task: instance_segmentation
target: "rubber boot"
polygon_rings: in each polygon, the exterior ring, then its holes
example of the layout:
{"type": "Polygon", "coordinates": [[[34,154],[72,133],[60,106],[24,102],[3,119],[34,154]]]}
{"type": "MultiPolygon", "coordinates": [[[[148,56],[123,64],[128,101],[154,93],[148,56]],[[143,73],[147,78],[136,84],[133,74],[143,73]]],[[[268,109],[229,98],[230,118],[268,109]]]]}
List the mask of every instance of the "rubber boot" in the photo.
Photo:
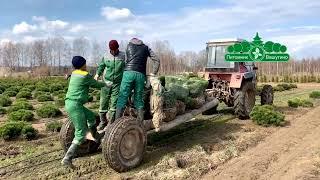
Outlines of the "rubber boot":
{"type": "Polygon", "coordinates": [[[144,110],[142,109],[138,109],[137,112],[137,119],[140,124],[143,125],[144,117],[144,110]]]}
{"type": "Polygon", "coordinates": [[[99,114],[100,118],[100,122],[97,128],[98,131],[100,131],[104,129],[107,125],[107,119],[106,114],[108,113],[104,112],[99,114]]]}
{"type": "Polygon", "coordinates": [[[115,120],[116,120],[121,117],[123,116],[125,109],[126,108],[118,108],[116,109],[115,120]]]}
{"type": "Polygon", "coordinates": [[[79,146],[79,145],[72,143],[65,155],[62,161],[61,160],[61,164],[68,167],[72,169],[75,169],[75,167],[72,163],[72,159],[73,159],[79,146]]]}

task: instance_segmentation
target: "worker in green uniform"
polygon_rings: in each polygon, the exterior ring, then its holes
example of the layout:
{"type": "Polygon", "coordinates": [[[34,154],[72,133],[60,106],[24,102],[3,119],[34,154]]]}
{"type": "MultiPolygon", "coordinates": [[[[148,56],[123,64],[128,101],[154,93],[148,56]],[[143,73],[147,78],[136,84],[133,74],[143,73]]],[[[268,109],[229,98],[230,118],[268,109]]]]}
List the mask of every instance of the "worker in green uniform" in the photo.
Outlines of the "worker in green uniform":
{"type": "Polygon", "coordinates": [[[106,54],[106,56],[102,58],[101,62],[99,64],[95,77],[96,81],[102,74],[104,82],[109,81],[113,83],[113,84],[110,88],[104,87],[101,89],[99,115],[100,113],[100,123],[97,129],[102,131],[106,127],[108,119],[111,123],[114,121],[115,117],[116,105],[118,97],[122,78],[125,64],[125,53],[119,50],[119,43],[115,40],[111,40],[109,43],[110,52],[106,54]]]}
{"type": "Polygon", "coordinates": [[[79,56],[74,56],[72,60],[72,64],[75,70],[72,72],[69,83],[68,90],[65,100],[65,109],[67,113],[75,128],[74,138],[71,145],[65,155],[61,163],[72,168],[74,168],[72,160],[79,146],[85,141],[87,132],[91,132],[91,133],[96,140],[98,135],[97,132],[95,118],[95,113],[86,108],[83,104],[88,103],[89,93],[89,87],[96,88],[101,88],[106,86],[110,86],[113,84],[110,82],[108,83],[96,81],[86,70],[86,61],[83,57],[79,56]]]}
{"type": "Polygon", "coordinates": [[[120,89],[119,97],[117,102],[116,119],[122,116],[124,112],[127,102],[132,90],[134,90],[134,106],[136,110],[138,119],[141,123],[144,119],[144,103],[143,98],[144,90],[146,79],[146,69],[147,61],[149,57],[153,62],[153,66],[151,76],[153,76],[159,71],[160,61],[153,51],[146,45],[140,40],[136,38],[132,38],[127,46],[126,53],[126,62],[120,89]]]}

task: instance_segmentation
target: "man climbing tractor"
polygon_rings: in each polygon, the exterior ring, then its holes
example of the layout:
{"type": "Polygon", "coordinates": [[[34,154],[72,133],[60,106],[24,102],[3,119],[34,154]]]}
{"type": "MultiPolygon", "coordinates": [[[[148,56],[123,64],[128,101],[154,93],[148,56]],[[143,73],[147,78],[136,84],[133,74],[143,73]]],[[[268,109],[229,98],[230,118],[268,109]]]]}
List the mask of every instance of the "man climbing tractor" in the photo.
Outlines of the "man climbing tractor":
{"type": "Polygon", "coordinates": [[[140,40],[136,38],[132,38],[129,43],[126,50],[126,62],[120,89],[119,98],[118,98],[116,114],[116,119],[122,116],[124,112],[127,102],[132,90],[134,90],[134,106],[136,110],[138,119],[141,123],[144,119],[144,102],[143,100],[144,88],[146,80],[146,70],[147,60],[149,56],[153,62],[153,69],[150,75],[153,76],[159,71],[160,61],[153,51],[146,45],[140,40]]]}
{"type": "Polygon", "coordinates": [[[95,140],[99,140],[98,133],[97,134],[95,113],[88,109],[82,105],[88,102],[89,94],[89,87],[100,88],[112,85],[112,82],[102,83],[103,82],[98,82],[87,72],[86,67],[86,61],[83,57],[79,56],[74,56],[72,60],[72,64],[75,70],[71,73],[68,89],[65,100],[65,109],[67,113],[75,128],[74,138],[71,145],[67,151],[61,163],[72,168],[74,168],[72,160],[80,146],[86,139],[87,132],[90,132],[95,140]]]}
{"type": "Polygon", "coordinates": [[[100,123],[97,129],[102,131],[106,126],[108,120],[111,124],[114,121],[115,117],[116,105],[119,93],[120,88],[120,84],[122,79],[125,63],[125,53],[119,50],[119,43],[115,40],[111,40],[109,43],[109,48],[110,50],[105,57],[103,57],[98,67],[95,77],[96,81],[102,74],[104,82],[111,82],[114,84],[109,88],[104,86],[101,90],[100,99],[100,107],[99,111],[100,117],[100,123]]]}

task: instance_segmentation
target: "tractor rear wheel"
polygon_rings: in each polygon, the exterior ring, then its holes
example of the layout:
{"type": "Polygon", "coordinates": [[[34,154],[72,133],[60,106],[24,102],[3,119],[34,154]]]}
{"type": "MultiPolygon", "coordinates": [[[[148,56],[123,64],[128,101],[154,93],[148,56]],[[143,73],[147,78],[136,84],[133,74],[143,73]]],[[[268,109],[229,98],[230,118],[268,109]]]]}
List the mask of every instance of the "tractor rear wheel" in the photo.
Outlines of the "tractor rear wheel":
{"type": "MultiPolygon", "coordinates": [[[[64,151],[65,152],[66,152],[71,144],[74,137],[74,133],[75,131],[73,124],[71,121],[72,120],[67,119],[63,125],[60,132],[60,142],[64,151]]],[[[82,156],[96,152],[97,152],[99,145],[99,144],[95,142],[90,140],[86,140],[86,141],[82,143],[77,151],[77,155],[75,156],[82,156]]]]}
{"type": "Polygon", "coordinates": [[[111,168],[118,172],[124,172],[129,170],[137,166],[142,162],[143,156],[145,152],[147,142],[147,138],[145,130],[135,118],[126,116],[123,116],[115,121],[110,127],[110,128],[106,134],[102,143],[102,151],[105,159],[111,168]]]}
{"type": "Polygon", "coordinates": [[[264,85],[261,92],[260,97],[261,95],[261,105],[272,105],[273,103],[273,99],[274,95],[273,93],[273,89],[271,85],[264,85]]]}
{"type": "Polygon", "coordinates": [[[249,81],[245,81],[240,89],[237,90],[234,97],[234,112],[236,116],[240,119],[248,119],[249,117],[249,115],[255,104],[255,84],[249,81]]]}

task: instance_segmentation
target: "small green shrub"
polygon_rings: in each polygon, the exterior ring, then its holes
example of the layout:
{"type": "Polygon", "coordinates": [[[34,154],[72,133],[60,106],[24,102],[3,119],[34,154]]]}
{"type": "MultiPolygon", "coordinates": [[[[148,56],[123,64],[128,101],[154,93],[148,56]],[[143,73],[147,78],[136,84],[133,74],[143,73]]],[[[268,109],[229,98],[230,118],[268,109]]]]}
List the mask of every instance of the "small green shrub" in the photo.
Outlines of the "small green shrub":
{"type": "Polygon", "coordinates": [[[45,85],[39,85],[41,86],[36,86],[36,90],[38,91],[49,92],[50,91],[49,87],[48,87],[45,85]]]}
{"type": "Polygon", "coordinates": [[[300,100],[301,101],[299,98],[294,98],[296,99],[292,99],[288,100],[288,106],[291,107],[296,108],[300,106],[301,104],[300,100]]]}
{"type": "Polygon", "coordinates": [[[9,113],[8,118],[9,121],[33,121],[34,117],[33,113],[31,112],[33,111],[21,109],[20,110],[9,113]]]}
{"type": "Polygon", "coordinates": [[[23,100],[17,100],[8,110],[8,112],[12,112],[17,111],[21,109],[28,110],[33,110],[33,106],[28,102],[23,100]]]}
{"type": "Polygon", "coordinates": [[[23,137],[24,138],[27,140],[31,140],[36,138],[38,133],[38,131],[30,125],[25,125],[21,131],[21,134],[23,137]]]}
{"type": "Polygon", "coordinates": [[[281,83],[283,84],[279,84],[276,86],[283,87],[284,90],[288,90],[292,89],[291,85],[286,83],[281,83]]]}
{"type": "Polygon", "coordinates": [[[8,88],[4,91],[12,91],[19,92],[19,88],[16,86],[12,86],[8,88]]]}
{"type": "Polygon", "coordinates": [[[1,107],[0,108],[0,115],[6,114],[6,112],[7,112],[5,108],[1,107]]]}
{"type": "Polygon", "coordinates": [[[304,99],[302,100],[301,101],[301,106],[304,107],[313,107],[313,103],[309,100],[304,99]]]}
{"type": "Polygon", "coordinates": [[[309,95],[310,99],[311,98],[319,99],[320,97],[320,91],[312,91],[309,95]]]}
{"type": "Polygon", "coordinates": [[[43,118],[50,118],[60,116],[62,113],[57,106],[51,103],[48,103],[41,106],[41,107],[36,110],[37,115],[43,118]]]}
{"type": "Polygon", "coordinates": [[[16,98],[22,98],[31,99],[32,97],[32,93],[28,91],[20,91],[16,96],[16,98]]]}
{"type": "Polygon", "coordinates": [[[17,91],[13,91],[7,90],[2,94],[10,97],[15,97],[16,96],[18,92],[17,91]]]}
{"type": "Polygon", "coordinates": [[[47,92],[41,91],[35,91],[34,95],[32,96],[35,98],[36,98],[41,95],[45,94],[47,92]]]}
{"type": "Polygon", "coordinates": [[[278,126],[282,124],[284,121],[285,117],[286,116],[281,113],[277,111],[275,111],[274,107],[269,105],[265,105],[261,106],[255,106],[250,114],[250,118],[256,123],[259,125],[267,126],[272,125],[278,126]]]}
{"type": "Polygon", "coordinates": [[[50,90],[50,92],[54,92],[57,91],[65,89],[63,88],[65,87],[61,84],[57,83],[53,84],[51,84],[49,88],[50,90]]]}
{"type": "Polygon", "coordinates": [[[19,137],[23,128],[26,124],[25,122],[8,122],[6,123],[0,127],[0,137],[5,140],[10,140],[19,137]]]}
{"type": "Polygon", "coordinates": [[[9,106],[13,103],[12,102],[9,97],[4,95],[0,95],[0,106],[5,107],[9,106]]]}
{"type": "Polygon", "coordinates": [[[56,97],[59,99],[65,99],[66,96],[65,92],[64,94],[60,94],[56,97]]]}
{"type": "Polygon", "coordinates": [[[54,121],[46,123],[46,129],[47,131],[56,132],[60,132],[61,128],[63,124],[62,122],[58,121],[54,121]]]}
{"type": "Polygon", "coordinates": [[[273,87],[273,89],[274,91],[278,91],[281,92],[286,90],[281,86],[277,86],[273,87]]]}
{"type": "Polygon", "coordinates": [[[18,92],[26,91],[31,93],[32,91],[32,90],[26,87],[23,88],[19,90],[21,91],[18,92]]]}
{"type": "Polygon", "coordinates": [[[6,89],[6,87],[4,85],[0,84],[0,92],[3,93],[6,89]]]}
{"type": "Polygon", "coordinates": [[[291,107],[296,108],[300,106],[305,107],[313,107],[313,103],[309,100],[297,98],[292,99],[288,100],[288,106],[291,107]]]}
{"type": "Polygon", "coordinates": [[[61,107],[65,105],[65,101],[66,100],[59,98],[55,100],[55,103],[56,105],[61,107]]]}
{"type": "Polygon", "coordinates": [[[297,85],[292,83],[289,84],[289,85],[291,89],[296,88],[297,88],[297,85]]]}
{"type": "Polygon", "coordinates": [[[65,96],[65,91],[64,90],[60,90],[58,91],[54,91],[52,94],[55,96],[59,96],[60,94],[64,94],[65,96]]]}
{"type": "Polygon", "coordinates": [[[38,102],[52,101],[53,99],[51,95],[49,94],[42,94],[38,96],[37,99],[38,102]]]}

